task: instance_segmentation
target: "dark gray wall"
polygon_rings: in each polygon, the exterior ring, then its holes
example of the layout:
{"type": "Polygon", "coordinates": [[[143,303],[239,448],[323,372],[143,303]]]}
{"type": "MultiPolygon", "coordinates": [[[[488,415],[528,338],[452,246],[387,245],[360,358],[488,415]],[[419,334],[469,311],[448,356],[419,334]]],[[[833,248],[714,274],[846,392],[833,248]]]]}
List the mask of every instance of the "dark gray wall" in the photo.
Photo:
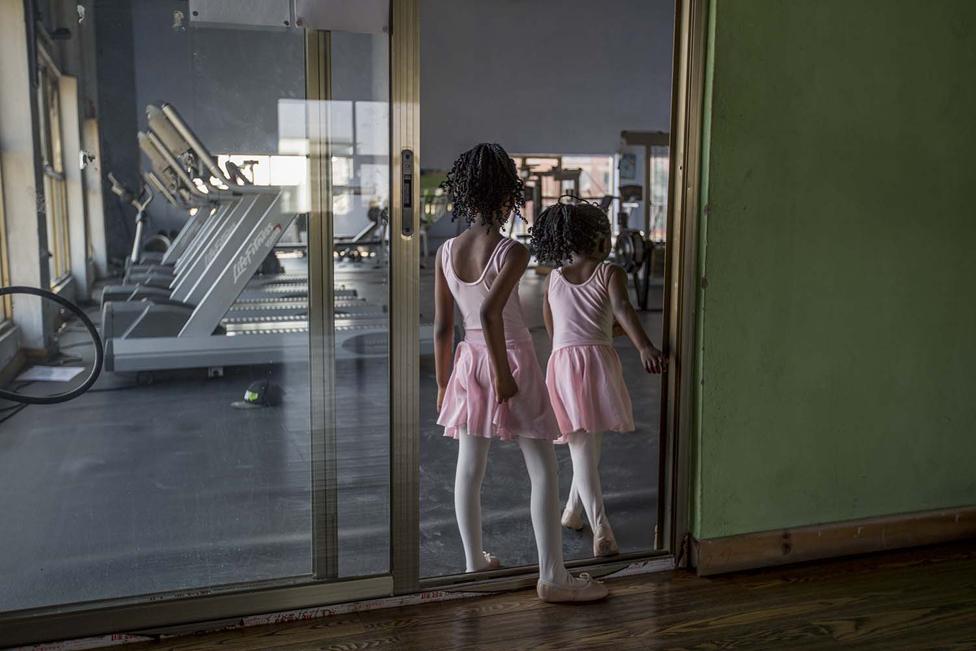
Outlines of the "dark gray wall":
{"type": "MultiPolygon", "coordinates": [[[[213,154],[229,152],[259,154],[278,153],[278,99],[305,97],[304,57],[304,36],[301,32],[246,29],[202,28],[191,26],[187,0],[133,0],[132,4],[133,57],[135,65],[135,113],[140,128],[145,128],[145,106],[150,103],[167,102],[173,104],[213,154]],[[174,13],[183,11],[185,29],[174,29],[174,13]]],[[[151,206],[149,213],[155,229],[179,228],[186,216],[160,200],[151,206]]]]}
{"type": "Polygon", "coordinates": [[[514,153],[609,154],[617,151],[620,130],[669,130],[674,0],[421,0],[421,130],[423,167],[431,169],[446,169],[457,154],[482,141],[497,141],[514,153]]]}
{"type": "Polygon", "coordinates": [[[303,98],[305,94],[304,59],[304,37],[300,32],[188,27],[184,30],[173,30],[173,11],[180,10],[189,18],[188,3],[184,0],[134,0],[133,5],[133,28],[135,35],[136,95],[141,127],[146,125],[143,113],[146,103],[164,101],[172,103],[213,152],[277,153],[277,103],[279,98],[303,98]]]}
{"type": "MultiPolygon", "coordinates": [[[[135,66],[133,57],[132,8],[129,2],[114,0],[97,0],[95,5],[98,101],[97,113],[99,117],[100,135],[101,169],[103,174],[113,172],[123,182],[132,187],[138,184],[139,157],[136,136],[135,66]]],[[[106,245],[108,259],[123,258],[129,252],[134,227],[133,220],[134,210],[122,204],[107,188],[103,192],[105,215],[106,245]]]]}

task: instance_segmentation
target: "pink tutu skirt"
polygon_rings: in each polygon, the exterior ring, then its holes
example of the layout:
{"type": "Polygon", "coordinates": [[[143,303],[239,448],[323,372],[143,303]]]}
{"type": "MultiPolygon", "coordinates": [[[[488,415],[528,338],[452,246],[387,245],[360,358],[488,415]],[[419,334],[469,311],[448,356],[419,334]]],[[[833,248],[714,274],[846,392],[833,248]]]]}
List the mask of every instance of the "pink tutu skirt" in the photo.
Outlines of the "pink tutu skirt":
{"type": "Polygon", "coordinates": [[[615,349],[609,345],[571,345],[558,348],[550,355],[547,370],[547,388],[562,436],[557,442],[565,442],[565,435],[578,432],[634,431],[635,427],[631,400],[624,381],[620,359],[615,349]]]}
{"type": "Polygon", "coordinates": [[[453,368],[437,423],[445,428],[444,435],[455,439],[462,435],[511,440],[520,437],[554,440],[559,436],[558,425],[548,398],[542,370],[536,357],[532,340],[507,342],[508,360],[518,387],[518,393],[502,405],[497,402],[494,391],[489,353],[486,345],[476,332],[471,334],[457,346],[453,368]]]}

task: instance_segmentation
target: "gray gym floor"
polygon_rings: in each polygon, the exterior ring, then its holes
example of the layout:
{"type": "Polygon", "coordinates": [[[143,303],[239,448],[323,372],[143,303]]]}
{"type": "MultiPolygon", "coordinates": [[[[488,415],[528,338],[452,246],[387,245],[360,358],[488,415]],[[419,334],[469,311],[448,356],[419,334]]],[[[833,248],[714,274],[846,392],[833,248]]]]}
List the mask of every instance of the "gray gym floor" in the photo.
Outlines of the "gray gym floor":
{"type": "MultiPolygon", "coordinates": [[[[0,539],[0,611],[306,575],[311,572],[311,515],[308,366],[229,368],[223,378],[207,379],[203,371],[159,374],[150,385],[139,384],[134,377],[104,374],[93,391],[68,404],[30,407],[0,425],[0,511],[4,516],[4,533],[0,539]],[[231,407],[252,380],[269,376],[285,390],[281,407],[242,411],[231,407]]],[[[336,367],[339,492],[340,576],[375,574],[389,569],[389,453],[387,367],[373,362],[346,361],[336,367]]],[[[649,548],[652,538],[657,504],[659,379],[643,373],[635,352],[622,340],[618,344],[636,411],[638,432],[605,436],[602,473],[609,514],[624,552],[649,548]]],[[[421,359],[421,568],[425,577],[463,572],[463,556],[454,516],[453,487],[456,441],[444,438],[435,423],[433,359],[421,359]]],[[[483,495],[485,546],[510,566],[535,563],[535,547],[528,511],[529,482],[517,444],[496,442],[490,455],[483,495]]],[[[542,361],[549,350],[538,307],[542,279],[530,271],[523,282],[522,297],[542,361]]],[[[376,303],[387,291],[382,275],[352,268],[338,280],[376,303]]],[[[564,546],[569,559],[590,556],[590,534],[565,531],[564,546]]],[[[422,271],[422,319],[431,319],[432,272],[422,271]]],[[[568,451],[558,446],[561,493],[565,499],[571,475],[568,451]]],[[[641,317],[656,343],[660,340],[660,313],[644,313],[641,317]]],[[[67,346],[84,341],[84,335],[72,327],[62,340],[67,346]]],[[[82,344],[65,350],[71,355],[90,356],[89,346],[82,344]]],[[[659,290],[651,301],[660,304],[659,290]]]]}
{"type": "MultiPolygon", "coordinates": [[[[658,440],[660,405],[660,378],[644,373],[638,354],[623,337],[616,342],[634,405],[637,430],[633,433],[610,433],[604,436],[601,476],[608,513],[623,552],[646,550],[651,546],[657,516],[658,440]]],[[[428,576],[463,572],[463,554],[456,523],[453,499],[454,466],[456,462],[457,442],[445,437],[436,423],[436,385],[433,358],[421,361],[421,572],[428,576]]],[[[536,563],[536,550],[529,513],[530,484],[518,443],[493,441],[482,495],[483,545],[508,566],[536,563]]],[[[551,348],[542,320],[541,303],[543,277],[530,270],[520,284],[523,308],[543,370],[551,348]]],[[[592,540],[588,528],[581,533],[564,529],[564,547],[567,559],[592,557],[592,540]]],[[[557,444],[562,505],[566,500],[572,475],[572,466],[567,447],[557,444]]],[[[640,312],[643,324],[657,345],[660,341],[661,313],[640,312]]],[[[423,274],[421,311],[432,315],[432,273],[423,274]]],[[[652,288],[651,304],[661,304],[660,288],[652,288]]]]}

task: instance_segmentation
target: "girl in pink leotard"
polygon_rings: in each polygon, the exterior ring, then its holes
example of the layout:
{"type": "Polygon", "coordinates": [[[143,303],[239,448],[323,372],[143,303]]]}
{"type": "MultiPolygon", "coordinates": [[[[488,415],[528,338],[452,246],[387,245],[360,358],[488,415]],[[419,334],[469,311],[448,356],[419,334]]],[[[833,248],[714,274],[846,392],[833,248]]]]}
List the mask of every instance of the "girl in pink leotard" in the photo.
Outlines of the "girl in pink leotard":
{"type": "Polygon", "coordinates": [[[551,206],[540,214],[532,230],[532,247],[539,260],[559,265],[547,278],[544,296],[544,318],[554,347],[547,366],[547,387],[562,435],[558,442],[569,444],[573,465],[573,482],[561,522],[568,528],[583,529],[581,511],[585,511],[593,532],[593,556],[610,556],[619,551],[604,505],[598,466],[603,433],[609,431],[627,432],[635,430],[631,400],[624,380],[619,357],[612,344],[616,321],[638,350],[644,367],[650,373],[660,373],[666,361],[646,335],[629,300],[625,275],[622,269],[605,261],[610,249],[611,232],[608,217],[594,204],[572,201],[551,206]]]}

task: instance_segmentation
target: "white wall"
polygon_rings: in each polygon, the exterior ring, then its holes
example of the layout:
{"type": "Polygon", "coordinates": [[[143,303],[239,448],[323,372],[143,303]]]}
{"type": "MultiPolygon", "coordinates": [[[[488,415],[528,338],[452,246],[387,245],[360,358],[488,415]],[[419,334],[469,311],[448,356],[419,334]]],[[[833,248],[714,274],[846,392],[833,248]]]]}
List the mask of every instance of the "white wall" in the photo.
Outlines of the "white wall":
{"type": "Polygon", "coordinates": [[[514,153],[610,154],[618,150],[620,130],[669,130],[672,46],[674,18],[674,0],[421,0],[421,163],[425,169],[447,169],[457,154],[482,141],[497,141],[514,153]]]}
{"type": "Polygon", "coordinates": [[[74,280],[75,301],[88,301],[94,278],[91,279],[88,249],[88,235],[84,181],[80,165],[81,137],[79,109],[78,78],[63,74],[59,79],[60,97],[62,146],[66,186],[71,267],[71,273],[74,280]]]}
{"type": "Polygon", "coordinates": [[[108,272],[108,255],[106,235],[101,171],[102,161],[100,153],[99,126],[98,120],[92,117],[84,119],[82,133],[82,141],[84,149],[92,158],[83,172],[86,211],[93,252],[94,276],[105,277],[108,272]]]}

